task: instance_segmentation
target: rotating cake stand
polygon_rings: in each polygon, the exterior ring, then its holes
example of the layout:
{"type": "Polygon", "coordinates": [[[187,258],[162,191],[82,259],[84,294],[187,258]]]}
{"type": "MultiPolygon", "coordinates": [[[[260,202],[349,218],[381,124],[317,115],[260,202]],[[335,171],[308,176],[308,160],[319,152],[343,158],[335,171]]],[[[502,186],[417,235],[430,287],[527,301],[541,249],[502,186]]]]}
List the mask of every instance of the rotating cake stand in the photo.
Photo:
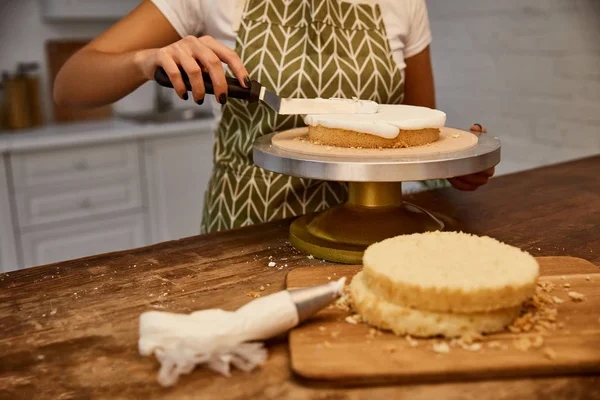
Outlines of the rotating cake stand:
{"type": "Polygon", "coordinates": [[[312,144],[303,140],[307,133],[307,127],[263,136],[254,143],[254,163],[263,169],[291,176],[329,181],[349,182],[349,196],[346,203],[333,207],[323,212],[310,214],[297,218],[290,227],[290,241],[297,248],[318,258],[341,263],[361,264],[364,250],[371,244],[393,236],[439,230],[448,230],[452,228],[450,218],[426,210],[416,205],[403,201],[402,194],[402,182],[447,178],[476,173],[495,166],[500,162],[500,141],[487,133],[478,138],[470,132],[443,127],[440,141],[432,145],[403,149],[344,149],[312,144]]]}

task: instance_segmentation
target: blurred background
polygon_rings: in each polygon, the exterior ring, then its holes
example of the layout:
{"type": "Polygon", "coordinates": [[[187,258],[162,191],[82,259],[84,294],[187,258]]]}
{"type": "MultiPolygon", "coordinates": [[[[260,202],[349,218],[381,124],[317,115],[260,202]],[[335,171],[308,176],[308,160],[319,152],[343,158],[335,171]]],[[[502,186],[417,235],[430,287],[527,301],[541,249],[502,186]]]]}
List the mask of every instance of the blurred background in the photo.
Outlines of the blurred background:
{"type": "MultiPolygon", "coordinates": [[[[179,100],[171,91],[149,83],[112,106],[89,110],[64,109],[52,103],[52,82],[61,65],[74,52],[136,6],[139,0],[0,0],[0,70],[2,74],[0,105],[0,272],[140,246],[195,235],[199,232],[203,195],[211,170],[214,121],[211,110],[217,106],[211,95],[203,106],[179,100]]],[[[600,0],[427,0],[433,35],[432,51],[439,110],[447,112],[449,126],[467,128],[476,121],[482,124],[503,142],[502,161],[497,169],[500,175],[600,153],[600,0]]]]}

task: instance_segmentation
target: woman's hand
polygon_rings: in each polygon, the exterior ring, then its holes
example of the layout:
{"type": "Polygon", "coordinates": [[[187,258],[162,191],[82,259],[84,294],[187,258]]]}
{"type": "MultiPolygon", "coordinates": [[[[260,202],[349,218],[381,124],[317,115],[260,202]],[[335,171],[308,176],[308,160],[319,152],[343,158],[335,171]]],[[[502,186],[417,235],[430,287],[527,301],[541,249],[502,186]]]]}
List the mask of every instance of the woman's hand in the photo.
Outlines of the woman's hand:
{"type": "Polygon", "coordinates": [[[188,76],[191,84],[194,101],[200,105],[204,101],[205,89],[202,77],[202,71],[207,71],[210,75],[215,91],[215,96],[221,104],[225,104],[227,100],[227,86],[222,62],[226,63],[244,87],[250,87],[250,80],[249,75],[240,58],[235,51],[220,43],[210,36],[203,36],[199,38],[192,36],[188,36],[163,48],[142,50],[135,54],[135,63],[147,80],[153,80],[155,71],[158,67],[162,67],[167,74],[177,94],[184,100],[188,99],[187,91],[178,67],[181,66],[188,76]]]}
{"type": "MultiPolygon", "coordinates": [[[[484,185],[488,183],[489,178],[493,176],[495,172],[495,168],[490,168],[490,169],[480,172],[464,176],[447,179],[453,187],[460,190],[467,191],[474,191],[480,186],[484,185]]],[[[471,126],[470,130],[478,136],[487,132],[485,127],[481,125],[476,123],[471,126]]]]}

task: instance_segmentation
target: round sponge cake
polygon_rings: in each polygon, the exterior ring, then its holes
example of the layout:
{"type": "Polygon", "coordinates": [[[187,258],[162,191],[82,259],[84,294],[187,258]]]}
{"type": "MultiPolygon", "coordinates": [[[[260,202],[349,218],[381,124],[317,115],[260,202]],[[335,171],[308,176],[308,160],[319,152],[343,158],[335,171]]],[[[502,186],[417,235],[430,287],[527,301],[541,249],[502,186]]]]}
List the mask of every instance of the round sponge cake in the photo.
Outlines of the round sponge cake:
{"type": "Polygon", "coordinates": [[[418,337],[428,337],[440,335],[447,337],[457,337],[471,332],[490,333],[501,331],[515,319],[519,314],[521,307],[516,307],[488,312],[464,314],[456,313],[442,313],[419,310],[394,304],[381,299],[368,288],[363,279],[363,272],[359,272],[353,279],[350,285],[350,290],[352,301],[352,306],[361,316],[364,321],[379,328],[392,331],[399,336],[407,334],[418,337]]]}
{"type": "MultiPolygon", "coordinates": [[[[376,113],[334,114],[320,114],[306,115],[304,120],[308,127],[309,140],[314,143],[331,146],[351,148],[394,148],[418,146],[429,144],[439,140],[441,128],[446,124],[446,114],[441,111],[423,107],[404,105],[392,105],[386,104],[378,105],[374,103],[376,113]]],[[[360,105],[361,100],[356,100],[360,105]]]]}
{"type": "Polygon", "coordinates": [[[372,245],[365,251],[363,258],[364,267],[362,280],[372,293],[381,299],[399,306],[415,308],[419,310],[443,313],[478,313],[511,308],[519,306],[534,294],[539,271],[538,263],[530,254],[489,237],[482,237],[456,232],[429,232],[425,233],[394,237],[372,245]]]}

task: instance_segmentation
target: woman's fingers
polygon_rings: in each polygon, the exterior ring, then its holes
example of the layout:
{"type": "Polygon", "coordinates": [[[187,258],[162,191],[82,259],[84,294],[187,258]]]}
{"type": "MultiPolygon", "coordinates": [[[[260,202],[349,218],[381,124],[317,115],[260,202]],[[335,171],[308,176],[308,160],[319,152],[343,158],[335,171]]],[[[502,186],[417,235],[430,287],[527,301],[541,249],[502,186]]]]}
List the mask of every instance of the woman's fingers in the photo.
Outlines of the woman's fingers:
{"type": "MultiPolygon", "coordinates": [[[[198,104],[202,103],[206,93],[202,72],[206,71],[210,76],[215,96],[221,105],[227,102],[228,91],[224,68],[222,62],[227,63],[238,79],[242,86],[249,88],[251,83],[248,73],[239,57],[235,51],[220,43],[210,36],[204,36],[199,38],[188,36],[168,46],[158,50],[156,58],[152,57],[150,63],[154,68],[163,66],[175,90],[182,99],[187,100],[188,94],[180,72],[178,65],[185,71],[189,78],[194,99],[198,104]]],[[[154,72],[145,72],[146,77],[154,72]]]]}
{"type": "Polygon", "coordinates": [[[486,127],[478,123],[474,123],[470,128],[470,130],[474,132],[478,132],[487,133],[487,131],[486,127]]]}
{"type": "Polygon", "coordinates": [[[170,51],[166,48],[160,50],[160,52],[157,58],[157,64],[163,68],[167,74],[172,84],[174,89],[180,97],[184,100],[188,99],[187,89],[184,83],[180,72],[178,66],[173,57],[170,51]]]}
{"type": "Polygon", "coordinates": [[[475,173],[477,174],[472,174],[464,176],[458,177],[456,178],[458,179],[465,183],[466,183],[479,186],[487,184],[489,180],[489,177],[485,175],[480,173],[475,173]]]}
{"type": "Polygon", "coordinates": [[[476,190],[479,186],[480,185],[475,185],[465,182],[459,178],[449,178],[448,180],[451,184],[451,185],[457,189],[464,191],[472,191],[476,190]]]}
{"type": "Polygon", "coordinates": [[[242,86],[249,88],[251,83],[249,75],[238,54],[233,50],[219,42],[210,36],[203,36],[198,40],[203,44],[210,49],[223,61],[228,65],[242,86]]]}
{"type": "Polygon", "coordinates": [[[196,59],[186,53],[181,52],[179,56],[179,63],[184,70],[188,76],[192,89],[193,98],[196,103],[201,104],[203,103],[205,95],[205,86],[203,81],[202,72],[201,68],[196,59]]]}
{"type": "Polygon", "coordinates": [[[485,170],[479,173],[491,178],[495,173],[495,167],[492,167],[492,168],[485,170]]]}

